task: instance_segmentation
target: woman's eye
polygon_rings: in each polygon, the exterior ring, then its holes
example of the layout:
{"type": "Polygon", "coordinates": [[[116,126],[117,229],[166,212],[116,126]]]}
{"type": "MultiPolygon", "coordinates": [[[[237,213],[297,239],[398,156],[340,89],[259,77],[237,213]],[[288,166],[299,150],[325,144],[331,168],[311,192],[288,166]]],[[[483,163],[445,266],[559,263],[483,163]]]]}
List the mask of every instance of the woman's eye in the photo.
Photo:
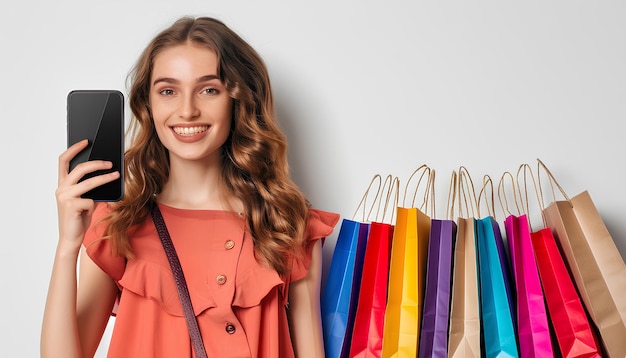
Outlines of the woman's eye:
{"type": "Polygon", "coordinates": [[[214,95],[220,93],[218,92],[220,91],[215,88],[205,88],[203,91],[204,94],[214,95]]]}
{"type": "Polygon", "coordinates": [[[170,89],[164,89],[159,92],[161,95],[170,96],[174,94],[174,91],[170,89]]]}

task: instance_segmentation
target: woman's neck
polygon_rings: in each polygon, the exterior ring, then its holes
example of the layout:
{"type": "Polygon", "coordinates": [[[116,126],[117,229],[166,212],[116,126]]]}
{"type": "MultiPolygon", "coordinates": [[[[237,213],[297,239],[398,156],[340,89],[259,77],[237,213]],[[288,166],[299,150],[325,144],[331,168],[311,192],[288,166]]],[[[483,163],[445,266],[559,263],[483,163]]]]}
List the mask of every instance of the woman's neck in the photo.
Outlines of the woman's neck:
{"type": "Polygon", "coordinates": [[[175,158],[171,158],[170,163],[170,171],[168,180],[164,186],[163,190],[158,197],[159,201],[169,206],[186,209],[194,209],[242,211],[240,203],[232,197],[224,183],[221,160],[209,162],[181,160],[175,158]]]}

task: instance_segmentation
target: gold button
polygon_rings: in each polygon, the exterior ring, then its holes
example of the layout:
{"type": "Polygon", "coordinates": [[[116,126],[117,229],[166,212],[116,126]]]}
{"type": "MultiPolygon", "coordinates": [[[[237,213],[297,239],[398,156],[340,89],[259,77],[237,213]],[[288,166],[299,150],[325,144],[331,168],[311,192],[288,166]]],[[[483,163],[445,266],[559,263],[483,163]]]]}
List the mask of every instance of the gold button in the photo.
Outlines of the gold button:
{"type": "Polygon", "coordinates": [[[225,275],[218,275],[216,278],[216,280],[217,284],[221,285],[225,284],[226,280],[227,279],[225,275]]]}
{"type": "Polygon", "coordinates": [[[229,250],[233,248],[234,248],[235,244],[236,243],[232,240],[227,240],[224,245],[227,250],[229,250]]]}

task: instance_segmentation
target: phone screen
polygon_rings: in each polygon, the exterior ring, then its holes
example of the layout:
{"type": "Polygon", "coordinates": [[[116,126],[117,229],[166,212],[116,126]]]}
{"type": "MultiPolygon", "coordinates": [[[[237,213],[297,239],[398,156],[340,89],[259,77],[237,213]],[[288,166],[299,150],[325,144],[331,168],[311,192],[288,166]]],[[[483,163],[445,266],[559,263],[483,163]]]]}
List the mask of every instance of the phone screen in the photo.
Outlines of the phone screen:
{"type": "Polygon", "coordinates": [[[124,119],[124,101],[123,94],[116,90],[74,90],[67,95],[67,123],[68,147],[87,138],[90,144],[74,158],[70,161],[70,170],[74,169],[78,164],[90,160],[107,160],[113,163],[112,169],[107,171],[97,171],[89,174],[82,178],[81,181],[99,174],[114,171],[119,171],[121,175],[117,180],[103,185],[93,189],[82,196],[97,201],[119,201],[123,195],[124,119]]]}

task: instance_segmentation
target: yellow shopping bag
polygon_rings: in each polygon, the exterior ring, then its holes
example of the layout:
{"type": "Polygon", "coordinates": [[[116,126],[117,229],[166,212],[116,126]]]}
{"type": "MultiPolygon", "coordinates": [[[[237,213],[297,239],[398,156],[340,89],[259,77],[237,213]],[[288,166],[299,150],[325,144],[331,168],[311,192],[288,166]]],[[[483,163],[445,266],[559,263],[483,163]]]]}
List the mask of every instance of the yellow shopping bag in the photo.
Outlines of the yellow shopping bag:
{"type": "MultiPolygon", "coordinates": [[[[431,219],[421,210],[413,206],[409,208],[398,206],[392,245],[388,290],[388,299],[384,324],[382,357],[416,357],[418,352],[419,330],[422,309],[429,234],[431,219]]],[[[422,207],[428,206],[429,197],[433,196],[434,171],[423,165],[414,171],[407,184],[415,174],[421,172],[420,179],[415,190],[417,192],[420,183],[426,174],[428,179],[425,197],[422,207]]],[[[431,207],[434,213],[434,203],[431,207]]]]}

